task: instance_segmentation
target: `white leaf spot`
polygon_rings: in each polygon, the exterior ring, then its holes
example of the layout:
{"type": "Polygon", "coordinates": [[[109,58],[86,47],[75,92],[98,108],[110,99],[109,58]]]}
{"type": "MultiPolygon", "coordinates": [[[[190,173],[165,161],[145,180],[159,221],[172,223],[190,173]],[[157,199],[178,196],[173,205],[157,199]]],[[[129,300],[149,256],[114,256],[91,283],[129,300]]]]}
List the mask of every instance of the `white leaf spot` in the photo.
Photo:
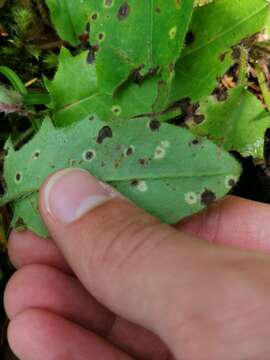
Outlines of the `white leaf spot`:
{"type": "Polygon", "coordinates": [[[96,154],[95,150],[91,149],[88,149],[84,151],[82,155],[83,160],[88,161],[88,162],[93,160],[96,156],[96,154]]]}
{"type": "Polygon", "coordinates": [[[154,159],[159,160],[159,159],[163,159],[165,157],[166,153],[166,149],[164,147],[160,146],[158,146],[155,150],[154,155],[154,159]]]}
{"type": "Polygon", "coordinates": [[[197,203],[198,201],[198,197],[196,193],[194,192],[189,192],[185,194],[185,202],[190,205],[193,205],[197,203]]]}
{"type": "Polygon", "coordinates": [[[148,186],[146,182],[144,181],[139,181],[137,185],[137,189],[142,192],[146,192],[148,190],[148,186]]]}

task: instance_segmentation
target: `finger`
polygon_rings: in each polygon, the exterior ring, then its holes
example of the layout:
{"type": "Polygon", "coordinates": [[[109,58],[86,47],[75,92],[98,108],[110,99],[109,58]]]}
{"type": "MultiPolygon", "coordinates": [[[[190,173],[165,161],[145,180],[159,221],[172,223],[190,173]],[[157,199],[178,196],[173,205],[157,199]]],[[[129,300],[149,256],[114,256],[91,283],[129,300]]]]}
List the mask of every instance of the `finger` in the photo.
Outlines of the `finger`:
{"type": "Polygon", "coordinates": [[[10,235],[8,243],[8,249],[9,257],[14,267],[18,269],[24,266],[31,264],[42,264],[52,266],[66,272],[71,273],[71,270],[69,266],[63,256],[52,241],[48,239],[44,239],[36,235],[29,231],[18,232],[13,230],[10,235]]]}
{"type": "Polygon", "coordinates": [[[81,327],[67,320],[47,311],[31,309],[20,314],[11,321],[8,328],[8,340],[10,345],[16,356],[22,360],[56,360],[54,359],[73,360],[97,359],[108,360],[132,360],[129,356],[110,344],[106,341],[81,327]]]}
{"type": "Polygon", "coordinates": [[[179,232],[169,226],[162,224],[154,218],[126,200],[118,196],[91,176],[87,172],[76,169],[60,171],[51,176],[41,189],[40,198],[40,210],[53,238],[74,271],[87,289],[101,302],[118,315],[145,327],[166,337],[169,329],[165,330],[175,320],[175,316],[181,307],[183,316],[190,313],[191,304],[189,299],[190,293],[194,292],[194,284],[204,281],[203,277],[213,260],[213,249],[206,243],[179,232]],[[192,264],[196,263],[196,269],[192,264]]]}
{"type": "Polygon", "coordinates": [[[5,290],[4,300],[6,312],[10,320],[22,312],[29,308],[39,308],[46,309],[91,330],[101,335],[105,335],[107,330],[111,328],[114,322],[115,316],[100,304],[86,291],[75,277],[66,274],[55,268],[49,267],[45,265],[28,265],[15,273],[9,281],[5,290]]]}
{"type": "Polygon", "coordinates": [[[237,246],[241,248],[255,250],[270,252],[270,224],[269,220],[270,216],[270,207],[269,205],[233,196],[229,196],[214,204],[200,213],[196,215],[184,220],[177,225],[177,228],[191,234],[217,244],[237,246]]]}
{"type": "Polygon", "coordinates": [[[164,360],[168,360],[168,350],[158,337],[144,329],[123,319],[116,316],[96,301],[82,286],[77,279],[62,272],[54,268],[42,265],[31,265],[23,268],[16,272],[10,280],[6,288],[4,298],[5,308],[9,318],[12,319],[20,314],[30,308],[36,308],[43,309],[72,321],[104,337],[127,353],[141,360],[147,359],[164,360]]]}

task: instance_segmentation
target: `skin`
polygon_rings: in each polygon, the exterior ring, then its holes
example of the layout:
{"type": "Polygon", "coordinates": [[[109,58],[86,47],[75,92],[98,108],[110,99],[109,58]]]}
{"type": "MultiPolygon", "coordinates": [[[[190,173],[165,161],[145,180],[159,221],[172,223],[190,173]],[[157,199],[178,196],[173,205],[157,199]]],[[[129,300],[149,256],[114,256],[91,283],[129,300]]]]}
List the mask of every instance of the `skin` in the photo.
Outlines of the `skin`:
{"type": "Polygon", "coordinates": [[[10,320],[8,338],[11,348],[21,360],[83,360],[87,359],[116,360],[138,359],[143,360],[230,360],[264,360],[270,358],[269,332],[270,328],[270,236],[270,206],[230,196],[216,203],[203,212],[183,221],[174,227],[161,224],[151,216],[124,199],[115,198],[92,210],[76,221],[68,225],[54,219],[44,206],[44,186],[40,196],[40,210],[52,236],[50,240],[41,239],[28,231],[20,233],[12,232],[9,241],[9,256],[17,270],[8,283],[5,294],[5,307],[10,320]]]}

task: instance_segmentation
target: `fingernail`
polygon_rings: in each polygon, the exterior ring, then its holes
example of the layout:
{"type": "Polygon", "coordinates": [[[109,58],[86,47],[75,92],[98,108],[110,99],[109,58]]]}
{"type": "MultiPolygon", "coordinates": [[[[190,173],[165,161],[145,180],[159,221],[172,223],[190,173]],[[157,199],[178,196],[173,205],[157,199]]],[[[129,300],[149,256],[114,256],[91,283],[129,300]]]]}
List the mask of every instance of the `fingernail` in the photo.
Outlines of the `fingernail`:
{"type": "Polygon", "coordinates": [[[82,217],[86,213],[117,195],[117,192],[115,191],[109,186],[102,183],[83,169],[68,169],[62,170],[52,175],[45,186],[44,193],[46,210],[54,217],[60,221],[67,224],[75,221],[82,217]]]}

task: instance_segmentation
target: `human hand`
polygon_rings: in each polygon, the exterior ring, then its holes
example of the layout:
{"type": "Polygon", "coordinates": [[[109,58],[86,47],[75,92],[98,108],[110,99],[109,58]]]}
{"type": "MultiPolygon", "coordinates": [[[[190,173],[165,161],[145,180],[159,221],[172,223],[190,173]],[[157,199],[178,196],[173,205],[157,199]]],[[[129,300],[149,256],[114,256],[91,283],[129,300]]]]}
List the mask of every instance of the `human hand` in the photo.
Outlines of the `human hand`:
{"type": "Polygon", "coordinates": [[[269,226],[270,206],[232,197],[227,197],[200,214],[185,220],[175,227],[164,225],[126,200],[112,194],[85,171],[73,170],[59,172],[48,179],[41,190],[40,207],[44,219],[50,231],[53,241],[44,240],[28,232],[11,234],[9,245],[10,258],[18,270],[10,280],[5,292],[5,305],[10,321],[8,332],[9,344],[21,360],[100,360],[148,359],[155,360],[227,360],[270,359],[270,344],[268,339],[270,328],[270,255],[222,246],[226,244],[266,251],[270,251],[269,226]]]}

